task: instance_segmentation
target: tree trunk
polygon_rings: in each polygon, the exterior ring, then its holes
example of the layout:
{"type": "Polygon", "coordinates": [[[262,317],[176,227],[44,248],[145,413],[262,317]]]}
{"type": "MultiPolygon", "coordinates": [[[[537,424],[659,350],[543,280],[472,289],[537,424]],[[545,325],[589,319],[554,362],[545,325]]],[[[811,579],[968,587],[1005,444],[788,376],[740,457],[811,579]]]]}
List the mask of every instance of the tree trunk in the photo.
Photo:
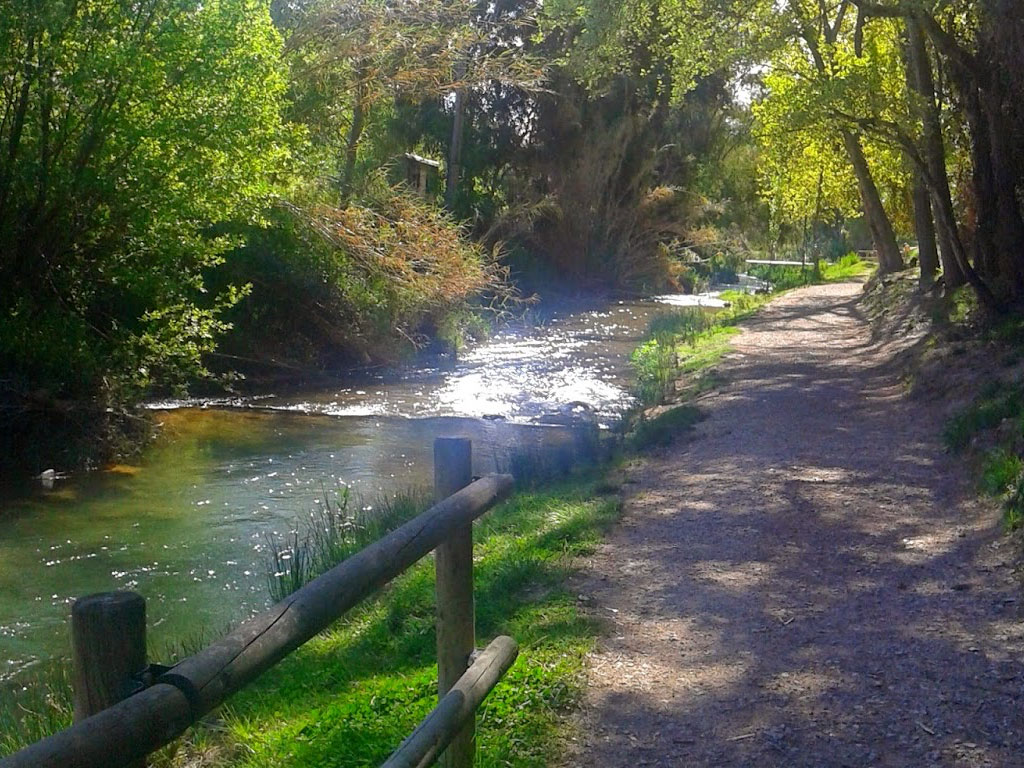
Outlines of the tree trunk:
{"type": "Polygon", "coordinates": [[[959,236],[955,222],[945,158],[945,149],[932,72],[931,61],[927,51],[924,34],[918,20],[911,18],[906,22],[908,37],[908,52],[910,64],[909,83],[920,97],[919,108],[922,125],[922,152],[926,168],[925,181],[934,200],[940,246],[940,255],[943,277],[947,289],[952,289],[966,283],[966,273],[957,256],[959,236]]]}
{"type": "Polygon", "coordinates": [[[1021,12],[1020,0],[982,0],[983,16],[982,37],[993,80],[987,104],[992,128],[992,151],[999,210],[999,227],[997,237],[1001,267],[1006,276],[1012,300],[1019,303],[1024,299],[1024,164],[1024,52],[1024,16],[1021,12]]]}
{"type": "Polygon", "coordinates": [[[1011,302],[1024,297],[1024,224],[1018,203],[1015,152],[1011,127],[1007,124],[1002,89],[998,84],[994,84],[983,97],[985,110],[988,118],[993,190],[995,199],[995,251],[996,283],[999,295],[1011,302]]]}
{"type": "Polygon", "coordinates": [[[452,132],[448,155],[445,196],[445,203],[448,210],[453,210],[458,186],[461,167],[461,157],[463,141],[465,105],[465,90],[461,88],[455,92],[454,100],[452,132]]]}
{"type": "Polygon", "coordinates": [[[973,245],[975,268],[987,279],[997,278],[995,225],[997,208],[994,177],[989,149],[988,121],[981,107],[980,95],[975,88],[967,85],[961,88],[964,96],[964,110],[970,130],[971,142],[971,156],[974,217],[973,245]]]}
{"type": "Polygon", "coordinates": [[[366,70],[361,68],[357,72],[357,81],[351,123],[346,139],[346,143],[340,177],[340,207],[346,207],[351,196],[355,164],[357,159],[358,147],[365,124],[366,110],[366,93],[367,87],[365,82],[366,70]]]}
{"type": "Polygon", "coordinates": [[[913,168],[912,196],[915,230],[918,242],[918,255],[920,271],[920,284],[922,289],[930,289],[934,283],[939,263],[939,257],[936,242],[936,235],[928,191],[920,171],[913,168]]]}
{"type": "MultiPolygon", "coordinates": [[[[920,285],[923,290],[928,290],[934,285],[939,259],[936,241],[935,227],[928,190],[924,176],[909,152],[905,152],[912,173],[911,192],[915,231],[918,242],[918,258],[920,274],[920,285]]],[[[919,86],[908,39],[903,48],[906,83],[909,90],[909,101],[912,113],[921,111],[916,102],[919,86]]]]}
{"type": "Polygon", "coordinates": [[[903,268],[903,262],[891,223],[885,210],[858,138],[848,130],[843,129],[842,136],[856,177],[865,215],[879,260],[879,268],[882,273],[897,271],[903,268]]]}

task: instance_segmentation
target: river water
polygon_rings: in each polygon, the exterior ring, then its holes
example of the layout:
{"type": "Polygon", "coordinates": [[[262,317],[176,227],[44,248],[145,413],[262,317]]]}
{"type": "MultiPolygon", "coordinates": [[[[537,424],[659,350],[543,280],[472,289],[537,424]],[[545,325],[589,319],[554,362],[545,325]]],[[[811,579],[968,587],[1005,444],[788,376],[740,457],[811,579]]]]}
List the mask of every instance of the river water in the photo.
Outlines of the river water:
{"type": "Polygon", "coordinates": [[[360,379],[317,391],[249,399],[153,403],[161,434],[136,466],[118,466],[57,482],[53,488],[0,499],[0,681],[45,659],[69,653],[66,622],[71,600],[85,593],[133,588],[147,597],[150,635],[155,647],[213,635],[268,604],[268,536],[289,535],[324,497],[347,485],[364,504],[397,490],[430,487],[432,441],[437,436],[465,436],[473,439],[475,473],[501,469],[511,449],[572,442],[565,421],[583,413],[608,427],[631,402],[629,358],[652,316],[675,306],[721,304],[706,297],[671,296],[554,313],[542,326],[505,331],[465,352],[455,365],[360,379]]]}

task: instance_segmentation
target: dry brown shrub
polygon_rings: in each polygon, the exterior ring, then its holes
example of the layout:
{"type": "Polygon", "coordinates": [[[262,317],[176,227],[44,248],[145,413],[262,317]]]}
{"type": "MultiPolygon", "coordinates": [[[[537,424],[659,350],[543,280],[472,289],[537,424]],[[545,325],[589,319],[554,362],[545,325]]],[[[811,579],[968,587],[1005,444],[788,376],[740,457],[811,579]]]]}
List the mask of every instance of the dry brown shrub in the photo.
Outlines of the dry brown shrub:
{"type": "Polygon", "coordinates": [[[487,249],[469,239],[463,228],[441,209],[403,188],[377,184],[370,199],[341,208],[321,204],[300,210],[293,207],[326,242],[343,253],[361,274],[362,278],[383,300],[394,331],[418,345],[425,342],[424,329],[434,327],[448,314],[472,306],[499,316],[513,312],[520,299],[508,279],[508,269],[499,263],[498,248],[487,249]]]}

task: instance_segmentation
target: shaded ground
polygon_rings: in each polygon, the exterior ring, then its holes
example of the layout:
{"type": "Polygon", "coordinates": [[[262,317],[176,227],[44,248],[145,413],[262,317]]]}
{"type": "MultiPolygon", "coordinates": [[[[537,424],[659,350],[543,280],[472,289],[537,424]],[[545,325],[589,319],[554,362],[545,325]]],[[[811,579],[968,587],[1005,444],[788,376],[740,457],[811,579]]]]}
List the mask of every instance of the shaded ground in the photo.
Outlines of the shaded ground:
{"type": "Polygon", "coordinates": [[[595,615],[608,622],[607,636],[592,657],[580,735],[568,764],[594,766],[1024,766],[1024,627],[1010,544],[1001,538],[996,511],[976,501],[965,472],[941,448],[938,406],[908,398],[890,360],[899,343],[875,344],[857,307],[860,284],[833,284],[796,290],[768,306],[746,326],[720,370],[727,383],[699,403],[707,416],[696,437],[653,455],[634,471],[624,520],[587,565],[576,588],[595,615]]]}

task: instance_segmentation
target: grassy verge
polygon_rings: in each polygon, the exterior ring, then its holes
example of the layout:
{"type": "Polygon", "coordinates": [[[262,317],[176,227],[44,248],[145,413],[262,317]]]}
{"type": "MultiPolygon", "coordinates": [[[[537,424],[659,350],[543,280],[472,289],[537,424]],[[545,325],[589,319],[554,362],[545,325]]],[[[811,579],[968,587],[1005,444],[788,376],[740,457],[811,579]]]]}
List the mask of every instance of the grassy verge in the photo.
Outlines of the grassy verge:
{"type": "Polygon", "coordinates": [[[645,341],[634,351],[631,361],[637,377],[636,394],[640,407],[630,420],[630,442],[633,448],[666,444],[675,435],[690,430],[700,418],[699,410],[687,403],[717,383],[713,368],[730,349],[730,338],[740,331],[737,325],[783,291],[808,284],[845,281],[869,275],[874,267],[851,253],[832,264],[815,263],[812,269],[788,266],[762,268],[760,273],[750,272],[772,283],[775,292],[769,295],[726,291],[720,295],[729,305],[715,314],[698,308],[688,308],[654,318],[649,325],[645,341]],[[676,404],[675,408],[663,409],[648,419],[644,414],[655,405],[676,404]]]}
{"type": "MultiPolygon", "coordinates": [[[[376,599],[361,606],[333,628],[313,639],[236,697],[220,713],[155,761],[157,765],[249,766],[367,766],[381,763],[437,701],[432,562],[428,558],[395,581],[376,599]]],[[[563,736],[566,717],[582,688],[584,657],[596,638],[597,626],[582,615],[564,584],[576,558],[589,552],[619,513],[618,496],[594,473],[540,489],[521,492],[489,513],[475,527],[475,568],[478,642],[481,646],[500,633],[516,637],[522,649],[518,661],[482,706],[478,722],[479,766],[545,766],[563,736]]],[[[67,724],[69,716],[67,677],[42,673],[39,680],[25,682],[21,697],[5,697],[0,709],[0,753],[10,752],[67,724]]]]}
{"type": "Polygon", "coordinates": [[[631,361],[637,377],[636,393],[641,406],[645,408],[671,400],[688,399],[711,383],[706,378],[707,371],[720,361],[730,347],[729,339],[738,332],[737,324],[750,315],[771,298],[767,295],[750,295],[742,293],[726,292],[721,297],[729,302],[729,306],[713,314],[698,308],[683,309],[654,318],[649,325],[646,340],[634,351],[631,361]],[[685,393],[677,392],[678,382],[685,376],[691,382],[685,393]]]}
{"type": "Polygon", "coordinates": [[[968,454],[972,458],[977,470],[979,490],[985,495],[1001,499],[1006,530],[1015,530],[1024,523],[1024,385],[1017,383],[996,383],[985,390],[974,402],[951,419],[944,430],[944,437],[947,448],[954,453],[968,454]]]}
{"type": "MultiPolygon", "coordinates": [[[[433,569],[428,559],[395,581],[381,598],[366,605],[331,631],[323,633],[271,671],[256,685],[237,696],[219,726],[218,748],[232,756],[223,763],[241,766],[379,765],[433,706],[436,699],[433,569]]],[[[475,582],[479,645],[504,632],[518,639],[522,649],[519,660],[480,710],[477,755],[481,766],[544,766],[558,741],[565,714],[581,690],[584,656],[596,637],[596,627],[579,613],[575,599],[563,586],[575,558],[592,550],[603,530],[618,517],[618,497],[596,495],[591,477],[547,489],[521,493],[488,514],[476,528],[475,582]]]]}
{"type": "Polygon", "coordinates": [[[832,263],[820,261],[810,263],[805,267],[758,265],[751,265],[749,273],[753,276],[771,283],[774,291],[778,292],[801,286],[829,282],[835,282],[868,276],[875,266],[862,260],[854,253],[849,253],[832,263]]]}

